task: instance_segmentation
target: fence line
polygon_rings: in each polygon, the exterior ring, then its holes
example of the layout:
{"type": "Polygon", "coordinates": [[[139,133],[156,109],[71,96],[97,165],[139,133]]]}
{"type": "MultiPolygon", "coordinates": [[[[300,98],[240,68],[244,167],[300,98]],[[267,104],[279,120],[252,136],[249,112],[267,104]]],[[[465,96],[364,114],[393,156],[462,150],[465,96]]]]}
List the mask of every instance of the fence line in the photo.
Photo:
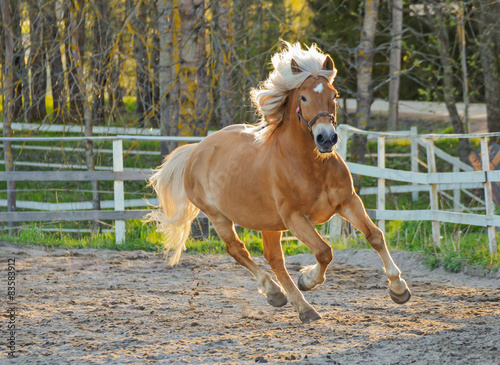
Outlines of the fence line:
{"type": "MultiPolygon", "coordinates": [[[[500,182],[500,171],[489,171],[489,158],[487,138],[500,136],[500,133],[473,134],[461,135],[450,134],[446,135],[416,135],[415,130],[395,133],[391,132],[375,132],[363,131],[347,125],[341,125],[338,129],[343,146],[339,150],[342,158],[346,161],[346,146],[350,135],[357,133],[378,138],[379,167],[346,162],[352,173],[378,178],[377,201],[377,209],[370,212],[372,217],[382,222],[379,226],[383,229],[385,220],[423,220],[432,221],[432,233],[434,243],[439,246],[441,241],[440,228],[440,222],[477,225],[488,227],[488,244],[491,253],[497,253],[496,228],[500,221],[494,214],[491,185],[492,182],[500,182]],[[458,194],[459,198],[460,191],[457,187],[463,184],[481,184],[485,192],[486,215],[439,211],[438,186],[443,184],[454,185],[454,195],[458,194]],[[422,211],[415,210],[395,211],[385,210],[385,200],[380,198],[381,194],[385,195],[386,190],[385,183],[386,179],[411,183],[426,185],[430,195],[431,210],[422,211]],[[418,160],[418,150],[415,146],[419,144],[426,147],[428,173],[415,172],[417,166],[412,163],[412,171],[403,171],[380,167],[385,165],[380,161],[385,160],[385,148],[380,147],[385,141],[385,137],[392,138],[400,138],[404,135],[416,141],[412,146],[412,159],[418,160]],[[464,138],[481,138],[481,151],[483,171],[475,171],[469,166],[442,151],[435,153],[437,149],[434,145],[434,139],[455,138],[464,138]],[[443,158],[454,167],[454,172],[436,172],[436,156],[443,158]],[[459,172],[462,168],[466,172],[459,172]]],[[[334,236],[339,237],[341,233],[341,218],[334,218],[330,226],[334,236]]],[[[454,203],[458,200],[454,198],[454,203]]]]}
{"type": "MultiPolygon", "coordinates": [[[[390,131],[386,133],[362,131],[347,125],[341,125],[338,129],[340,136],[339,154],[346,160],[348,137],[356,132],[378,139],[378,166],[369,166],[346,162],[352,173],[378,178],[377,195],[377,210],[370,210],[370,215],[379,221],[379,226],[384,229],[386,220],[429,220],[433,222],[433,239],[436,244],[440,245],[440,222],[469,224],[488,227],[489,237],[489,245],[491,252],[496,252],[496,243],[495,226],[500,226],[500,218],[494,215],[491,191],[491,182],[500,182],[500,171],[489,171],[489,162],[482,171],[474,171],[467,165],[438,149],[434,145],[434,139],[443,138],[456,138],[456,135],[417,135],[414,130],[395,133],[390,131]],[[485,191],[486,215],[439,211],[437,191],[449,189],[457,193],[457,186],[464,189],[483,187],[485,191]],[[401,191],[408,189],[415,193],[427,191],[431,194],[431,209],[423,211],[414,210],[406,211],[385,210],[385,194],[392,189],[401,191]],[[413,142],[412,147],[412,172],[385,168],[385,138],[410,138],[413,142]],[[413,161],[418,161],[418,145],[426,148],[428,173],[418,172],[418,167],[413,161]],[[443,158],[454,166],[454,172],[436,172],[435,157],[443,158]],[[412,185],[387,187],[386,180],[407,182],[412,185]]],[[[60,221],[81,220],[115,220],[116,241],[121,243],[125,238],[125,219],[140,219],[150,210],[125,210],[125,196],[123,186],[123,181],[131,180],[135,181],[148,180],[152,170],[140,171],[123,171],[123,140],[150,140],[200,141],[200,137],[107,136],[109,137],[30,138],[30,141],[68,141],[101,140],[113,141],[113,171],[29,171],[0,172],[0,181],[91,181],[95,180],[114,181],[114,195],[113,210],[87,211],[19,212],[0,213],[0,220],[14,222],[48,220],[60,221]]],[[[500,135],[500,133],[481,134],[481,150],[483,158],[483,167],[488,158],[487,137],[500,135]]],[[[336,216],[330,221],[330,238],[340,234],[341,218],[336,216]]],[[[0,138],[0,140],[20,141],[18,136],[14,138],[0,138]]],[[[477,137],[477,133],[465,136],[477,137]]],[[[372,192],[367,187],[365,193],[372,192]]]]}

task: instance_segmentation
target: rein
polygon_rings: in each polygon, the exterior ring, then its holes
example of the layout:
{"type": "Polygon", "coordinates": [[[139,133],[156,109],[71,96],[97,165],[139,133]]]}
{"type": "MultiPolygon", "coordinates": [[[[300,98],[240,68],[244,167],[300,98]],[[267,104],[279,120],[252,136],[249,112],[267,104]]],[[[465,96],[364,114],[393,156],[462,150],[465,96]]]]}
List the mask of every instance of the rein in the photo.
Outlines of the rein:
{"type": "Polygon", "coordinates": [[[314,136],[312,130],[313,125],[316,123],[319,118],[324,117],[329,117],[332,122],[336,127],[337,125],[336,119],[333,114],[326,112],[321,112],[316,115],[310,122],[306,121],[301,112],[300,103],[300,89],[299,87],[297,94],[297,107],[296,112],[299,119],[302,122],[306,125],[309,131],[314,140],[314,136]]]}

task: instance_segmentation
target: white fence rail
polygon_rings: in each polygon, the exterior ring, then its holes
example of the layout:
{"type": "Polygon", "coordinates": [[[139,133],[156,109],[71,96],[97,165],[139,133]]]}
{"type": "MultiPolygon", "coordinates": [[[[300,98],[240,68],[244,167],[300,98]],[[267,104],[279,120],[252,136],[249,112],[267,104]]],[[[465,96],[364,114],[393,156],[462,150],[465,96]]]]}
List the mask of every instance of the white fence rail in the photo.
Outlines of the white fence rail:
{"type": "MultiPolygon", "coordinates": [[[[440,245],[440,222],[485,226],[488,230],[490,251],[495,253],[497,249],[495,227],[500,225],[500,218],[494,214],[491,187],[491,182],[500,182],[500,171],[489,171],[487,138],[500,135],[499,133],[487,134],[452,135],[418,135],[415,129],[393,133],[386,133],[362,131],[347,125],[340,125],[338,129],[341,143],[338,151],[343,158],[347,158],[347,141],[352,134],[360,133],[378,141],[378,166],[370,166],[347,162],[348,166],[352,173],[378,178],[378,186],[363,188],[360,194],[377,194],[377,209],[369,211],[370,216],[378,222],[380,228],[385,230],[385,220],[423,220],[432,221],[433,237],[436,244],[440,245]],[[481,171],[475,171],[468,165],[434,146],[434,140],[443,138],[480,138],[483,163],[486,168],[481,171]],[[386,139],[411,139],[411,171],[405,171],[385,168],[385,147],[386,139]],[[413,198],[418,200],[418,194],[430,193],[430,210],[410,210],[402,211],[386,210],[385,203],[388,192],[397,193],[412,192],[413,198]],[[460,202],[460,196],[462,192],[483,203],[485,207],[486,215],[460,212],[465,208],[460,202]],[[454,212],[439,210],[438,192],[443,193],[447,190],[451,190],[453,195],[447,195],[454,200],[454,212]],[[436,172],[435,157],[444,159],[453,165],[454,172],[436,172]],[[419,156],[419,146],[426,148],[428,173],[418,172],[419,156]],[[484,188],[485,196],[484,202],[466,190],[484,188]],[[409,183],[407,185],[387,186],[389,180],[409,183]]],[[[102,137],[72,137],[54,138],[36,137],[0,138],[0,141],[23,142],[25,146],[29,141],[84,141],[90,139],[96,141],[113,141],[113,149],[104,151],[113,153],[113,167],[107,168],[111,171],[30,171],[0,172],[0,181],[73,181],[110,180],[114,181],[114,201],[102,201],[102,209],[111,208],[115,210],[85,211],[78,210],[91,208],[90,202],[58,203],[17,202],[19,207],[48,211],[42,212],[0,212],[0,220],[13,222],[32,221],[115,220],[116,241],[121,243],[125,238],[125,220],[141,218],[150,210],[131,210],[126,208],[147,206],[146,202],[140,199],[126,201],[123,182],[129,180],[146,181],[152,171],[148,169],[135,169],[127,171],[123,166],[123,149],[122,144],[124,140],[151,141],[199,142],[202,137],[174,137],[118,135],[102,137]]],[[[330,223],[330,237],[340,236],[341,217],[335,216],[330,223]]],[[[6,203],[0,200],[0,206],[6,203]]]]}
{"type": "MultiPolygon", "coordinates": [[[[379,221],[379,226],[383,231],[385,227],[385,220],[424,220],[432,222],[433,240],[436,245],[440,245],[441,238],[440,231],[440,223],[448,223],[467,224],[487,227],[490,253],[497,253],[496,231],[495,227],[500,225],[500,218],[494,214],[494,209],[491,186],[492,182],[500,182],[500,171],[489,171],[490,162],[487,141],[487,137],[498,137],[500,133],[457,135],[453,134],[443,135],[437,134],[416,136],[415,130],[406,132],[406,138],[410,138],[413,143],[422,145],[426,148],[428,173],[417,172],[418,164],[412,163],[412,171],[404,171],[385,168],[385,138],[403,138],[404,132],[388,133],[363,131],[347,125],[342,125],[337,128],[343,143],[339,151],[344,160],[347,156],[347,142],[351,135],[356,133],[368,135],[369,137],[378,139],[378,166],[369,166],[353,163],[347,163],[351,173],[378,178],[377,199],[377,209],[369,211],[370,217],[379,221]],[[430,195],[430,210],[420,210],[390,211],[385,209],[386,180],[391,180],[409,183],[413,185],[391,187],[403,191],[428,191],[430,195]],[[475,171],[469,166],[458,159],[445,153],[434,146],[434,140],[450,138],[480,138],[483,171],[475,171]],[[455,208],[460,208],[460,189],[475,188],[480,186],[484,189],[486,215],[457,212],[447,212],[439,209],[438,191],[447,189],[454,190],[455,208]],[[454,166],[454,172],[436,172],[436,156],[443,158],[454,166]]],[[[337,216],[331,220],[331,231],[334,236],[340,236],[341,224],[341,218],[337,216]]],[[[418,150],[412,143],[412,160],[418,160],[418,150]]],[[[371,188],[370,192],[374,192],[375,188],[371,188]]]]}

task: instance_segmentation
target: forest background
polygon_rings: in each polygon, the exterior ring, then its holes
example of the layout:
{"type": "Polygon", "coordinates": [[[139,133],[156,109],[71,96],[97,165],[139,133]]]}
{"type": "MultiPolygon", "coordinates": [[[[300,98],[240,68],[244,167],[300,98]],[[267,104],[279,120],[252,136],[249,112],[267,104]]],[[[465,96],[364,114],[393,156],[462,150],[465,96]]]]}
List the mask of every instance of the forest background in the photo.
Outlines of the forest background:
{"type": "MultiPolygon", "coordinates": [[[[398,129],[398,99],[445,102],[449,115],[449,122],[455,133],[467,132],[467,121],[456,111],[458,101],[486,103],[489,132],[500,132],[500,2],[493,0],[454,1],[352,0],[167,0],[0,0],[2,19],[0,49],[3,132],[5,137],[14,135],[10,124],[18,121],[46,124],[80,125],[86,136],[92,136],[94,126],[158,127],[163,135],[200,136],[234,123],[256,122],[249,98],[249,90],[265,79],[270,69],[270,56],[281,48],[283,40],[306,44],[317,43],[322,50],[333,57],[339,73],[334,83],[342,98],[355,98],[357,102],[356,115],[348,116],[342,107],[343,121],[362,129],[369,125],[371,105],[375,97],[389,100],[389,114],[384,130],[398,129]]],[[[7,140],[3,150],[6,171],[14,170],[14,154],[7,140]]],[[[463,162],[468,160],[470,149],[467,139],[460,139],[458,153],[463,162]]],[[[86,144],[86,163],[90,171],[95,167],[91,141],[86,144]]],[[[363,149],[352,148],[352,158],[363,159],[363,149]]],[[[162,143],[163,156],[173,149],[174,144],[162,143]]],[[[9,197],[9,211],[15,210],[15,197],[9,197]]],[[[7,191],[15,192],[14,182],[9,182],[7,191]]]]}
{"type": "MultiPolygon", "coordinates": [[[[25,0],[2,0],[3,33],[1,50],[3,111],[4,122],[15,121],[101,125],[113,124],[160,127],[165,135],[206,135],[208,128],[218,129],[233,123],[255,122],[248,96],[249,90],[265,78],[270,69],[270,56],[281,47],[280,39],[309,45],[314,42],[326,53],[331,54],[339,71],[335,84],[342,96],[370,105],[374,98],[389,99],[391,80],[398,79],[400,83],[398,98],[406,100],[445,101],[456,133],[463,133],[463,119],[454,120],[453,104],[464,100],[488,103],[488,131],[500,131],[500,2],[492,0],[460,1],[342,0],[333,1],[311,0],[271,0],[267,1],[221,0],[110,0],[25,0]],[[401,52],[397,60],[390,61],[396,47],[401,52]],[[126,107],[135,114],[123,113],[126,107]]],[[[358,115],[349,122],[363,129],[366,119],[358,115]]],[[[395,129],[397,124],[393,122],[386,129],[395,129]]]]}

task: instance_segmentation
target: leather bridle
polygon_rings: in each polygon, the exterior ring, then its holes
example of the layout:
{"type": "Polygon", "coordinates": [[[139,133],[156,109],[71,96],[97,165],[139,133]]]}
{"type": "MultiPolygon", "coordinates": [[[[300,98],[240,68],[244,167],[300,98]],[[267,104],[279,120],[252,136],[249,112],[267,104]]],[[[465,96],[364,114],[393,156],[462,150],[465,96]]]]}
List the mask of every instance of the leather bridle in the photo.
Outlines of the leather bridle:
{"type": "Polygon", "coordinates": [[[314,136],[312,130],[313,125],[316,123],[319,118],[324,117],[328,117],[332,122],[335,127],[337,126],[336,118],[333,114],[326,112],[321,112],[316,115],[311,121],[307,122],[303,116],[302,116],[300,104],[300,88],[299,86],[297,93],[297,108],[296,112],[299,119],[302,122],[306,125],[312,137],[314,138],[314,136]]]}

